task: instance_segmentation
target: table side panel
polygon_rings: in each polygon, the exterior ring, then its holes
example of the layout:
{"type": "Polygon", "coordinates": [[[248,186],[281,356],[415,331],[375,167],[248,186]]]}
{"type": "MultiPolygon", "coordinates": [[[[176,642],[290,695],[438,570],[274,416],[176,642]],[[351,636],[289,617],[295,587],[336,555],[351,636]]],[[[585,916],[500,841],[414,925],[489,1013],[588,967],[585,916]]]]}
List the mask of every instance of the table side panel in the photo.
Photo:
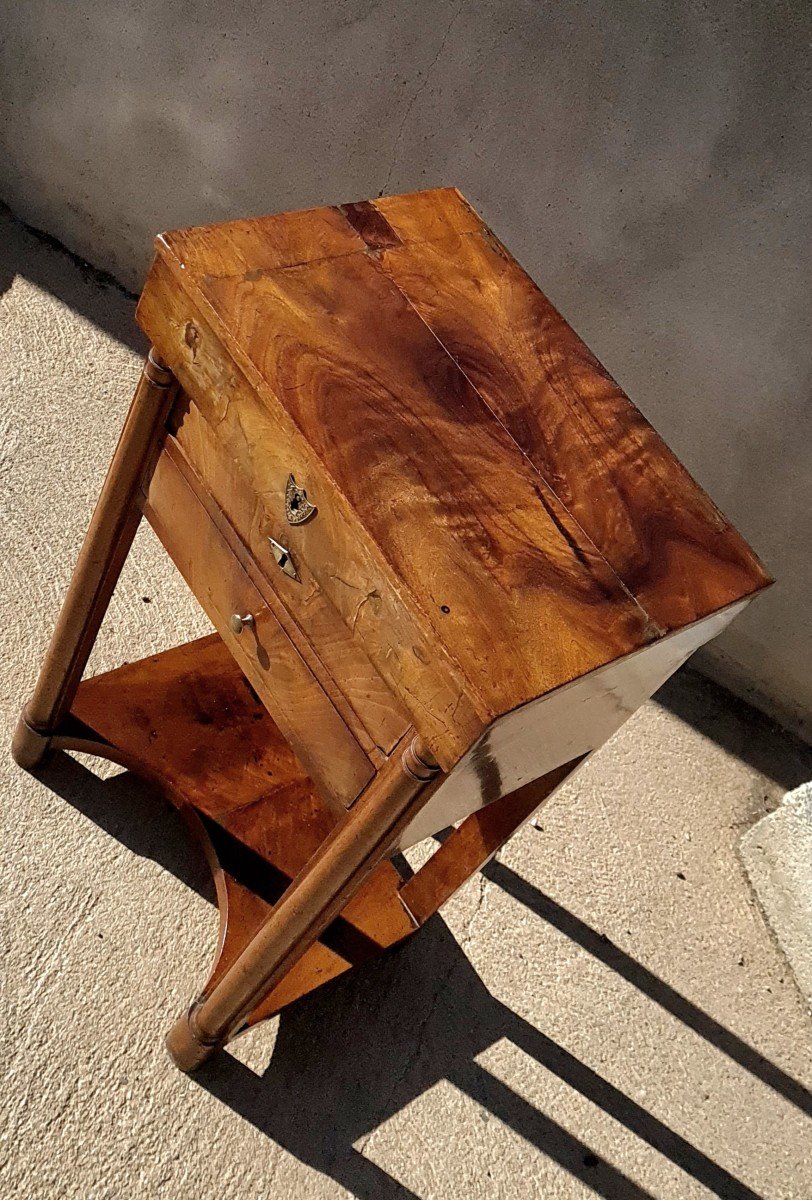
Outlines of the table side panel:
{"type": "Polygon", "coordinates": [[[569,684],[549,695],[523,706],[499,719],[456,767],[404,833],[399,847],[405,848],[458,821],[492,801],[603,745],[621,726],[699,647],[717,635],[750,602],[747,598],[569,684]]]}
{"type": "MultiPolygon", "coordinates": [[[[250,481],[267,516],[260,533],[274,537],[290,548],[295,562],[306,562],[317,582],[366,651],[377,670],[408,711],[417,730],[424,736],[441,766],[448,771],[484,730],[490,719],[482,703],[419,612],[410,605],[397,578],[306,441],[281,406],[275,406],[255,368],[193,287],[187,294],[176,264],[158,255],[138,306],[139,324],[168,363],[227,453],[250,481]],[[285,538],[280,538],[285,486],[291,471],[319,507],[318,519],[296,528],[285,525],[285,538]]],[[[288,605],[295,605],[295,581],[280,581],[280,589],[290,588],[288,605]]]]}

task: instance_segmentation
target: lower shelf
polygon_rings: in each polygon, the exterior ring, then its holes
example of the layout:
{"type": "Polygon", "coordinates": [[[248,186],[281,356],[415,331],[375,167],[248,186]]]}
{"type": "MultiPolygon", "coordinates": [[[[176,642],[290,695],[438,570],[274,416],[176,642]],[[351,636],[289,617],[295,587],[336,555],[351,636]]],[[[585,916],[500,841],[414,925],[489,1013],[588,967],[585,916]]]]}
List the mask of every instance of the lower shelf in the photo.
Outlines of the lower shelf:
{"type": "MultiPolygon", "coordinates": [[[[214,874],[220,913],[220,935],[207,991],[252,938],[294,875],[302,868],[339,819],[320,796],[217,634],[86,680],[80,686],[67,723],[53,745],[107,757],[153,782],[180,811],[201,840],[214,874]]],[[[390,861],[381,864],[334,922],[249,1017],[248,1025],[264,1019],[313,989],[404,939],[419,926],[398,898],[403,879],[390,861]]]]}

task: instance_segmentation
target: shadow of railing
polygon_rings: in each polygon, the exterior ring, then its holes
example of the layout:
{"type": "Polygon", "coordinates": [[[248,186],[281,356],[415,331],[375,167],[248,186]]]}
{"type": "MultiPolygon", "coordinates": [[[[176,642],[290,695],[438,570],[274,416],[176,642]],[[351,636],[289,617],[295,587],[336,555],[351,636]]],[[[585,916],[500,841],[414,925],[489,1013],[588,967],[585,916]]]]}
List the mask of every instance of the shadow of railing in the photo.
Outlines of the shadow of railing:
{"type": "MultiPolygon", "coordinates": [[[[612,1200],[644,1200],[651,1194],[547,1113],[541,1112],[476,1060],[493,1045],[505,1039],[714,1194],[732,1200],[758,1200],[757,1193],[639,1103],[491,995],[439,916],[406,945],[303,998],[281,1014],[273,1053],[267,1068],[258,1074],[224,1051],[193,1076],[194,1081],[302,1162],[323,1173],[362,1200],[412,1199],[416,1194],[364,1154],[367,1143],[384,1124],[445,1079],[595,1193],[612,1200]]],[[[186,827],[158,795],[125,773],[104,782],[67,755],[59,754],[42,775],[43,782],[133,852],[153,859],[201,895],[214,899],[202,856],[190,855],[186,827]]],[[[582,920],[503,865],[495,861],[486,868],[487,877],[538,917],[555,927],[747,1071],[807,1113],[812,1111],[812,1098],[802,1085],[582,920]]],[[[438,1131],[437,1155],[447,1152],[442,1131],[438,1131]]]]}
{"type": "Polygon", "coordinates": [[[488,864],[483,872],[490,881],[591,954],[679,1021],[745,1070],[808,1115],[812,1116],[812,1094],[804,1086],[615,944],[604,934],[599,932],[500,862],[495,861],[488,864]]]}

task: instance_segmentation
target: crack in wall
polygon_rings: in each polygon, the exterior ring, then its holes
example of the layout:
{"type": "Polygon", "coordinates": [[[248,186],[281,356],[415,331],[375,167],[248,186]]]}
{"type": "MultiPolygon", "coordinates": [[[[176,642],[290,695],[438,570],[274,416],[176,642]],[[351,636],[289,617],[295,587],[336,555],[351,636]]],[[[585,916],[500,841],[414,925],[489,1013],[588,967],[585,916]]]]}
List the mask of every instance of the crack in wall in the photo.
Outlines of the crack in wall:
{"type": "Polygon", "coordinates": [[[437,63],[443,52],[453,27],[460,15],[464,6],[461,1],[454,12],[446,28],[437,51],[434,57],[424,73],[423,80],[410,99],[405,109],[396,134],[392,149],[391,157],[386,177],[378,196],[383,196],[387,191],[397,159],[397,153],[407,121],[415,104],[425,89],[437,63]]]}

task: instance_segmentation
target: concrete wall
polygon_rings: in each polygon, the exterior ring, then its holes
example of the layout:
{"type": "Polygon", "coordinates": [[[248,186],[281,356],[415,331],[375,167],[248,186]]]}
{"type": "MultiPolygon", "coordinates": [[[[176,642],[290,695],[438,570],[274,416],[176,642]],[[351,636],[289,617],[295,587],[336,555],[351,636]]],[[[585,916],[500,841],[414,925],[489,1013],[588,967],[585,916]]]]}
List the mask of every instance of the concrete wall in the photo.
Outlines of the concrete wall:
{"type": "Polygon", "coordinates": [[[812,474],[807,280],[802,259],[809,214],[809,166],[803,148],[810,107],[804,111],[803,64],[810,33],[806,3],[519,3],[451,4],[362,0],[142,2],[124,6],[89,0],[29,0],[4,12],[1,194],[17,213],[137,290],[149,261],[152,234],[164,228],[448,183],[460,185],[763,557],[780,583],[744,616],[703,660],[715,675],[798,725],[812,713],[812,626],[809,620],[812,474]]]}

